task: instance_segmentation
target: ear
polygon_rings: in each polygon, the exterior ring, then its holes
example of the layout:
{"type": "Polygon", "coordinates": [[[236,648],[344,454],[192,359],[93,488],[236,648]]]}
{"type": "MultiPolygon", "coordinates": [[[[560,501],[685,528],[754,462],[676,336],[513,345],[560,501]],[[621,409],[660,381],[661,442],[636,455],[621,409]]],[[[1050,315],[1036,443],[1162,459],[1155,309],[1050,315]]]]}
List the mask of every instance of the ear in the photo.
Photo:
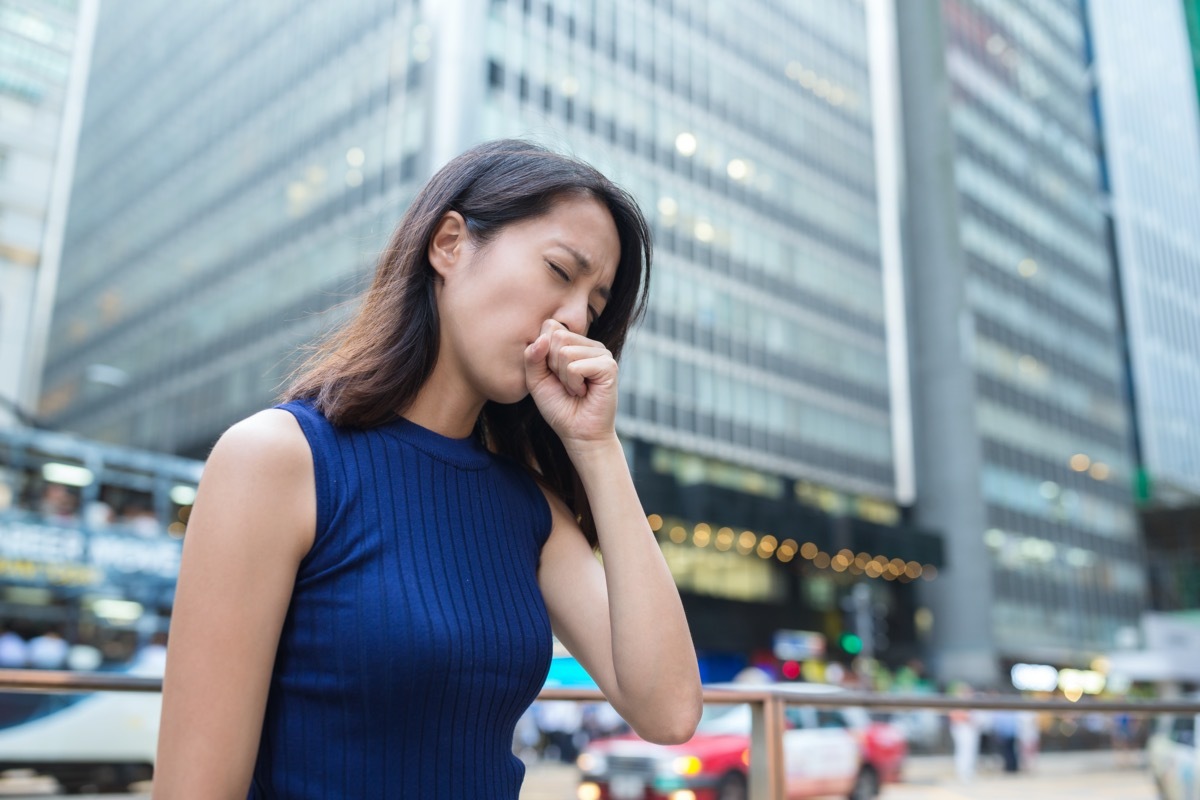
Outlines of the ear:
{"type": "Polygon", "coordinates": [[[452,210],[445,213],[435,228],[430,240],[427,255],[430,263],[441,278],[445,278],[461,260],[468,243],[469,236],[465,220],[458,212],[452,210]]]}

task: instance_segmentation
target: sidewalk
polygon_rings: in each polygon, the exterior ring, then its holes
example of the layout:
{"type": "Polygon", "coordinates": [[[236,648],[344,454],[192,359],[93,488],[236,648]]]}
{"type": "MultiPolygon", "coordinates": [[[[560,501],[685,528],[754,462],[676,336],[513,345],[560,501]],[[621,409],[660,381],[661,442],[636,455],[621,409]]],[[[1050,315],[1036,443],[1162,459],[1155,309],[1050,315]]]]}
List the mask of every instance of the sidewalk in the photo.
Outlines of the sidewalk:
{"type": "MultiPolygon", "coordinates": [[[[997,762],[982,758],[976,780],[966,787],[955,779],[952,756],[911,756],[906,760],[902,783],[884,788],[882,800],[1005,800],[1016,797],[1026,800],[1064,800],[1068,798],[1110,798],[1117,800],[1151,800],[1155,797],[1151,778],[1142,765],[1141,752],[1096,751],[1043,753],[1024,772],[1004,774],[997,762]]],[[[553,762],[540,762],[528,768],[520,800],[575,800],[579,773],[574,766],[553,762]]]]}
{"type": "MultiPolygon", "coordinates": [[[[1017,775],[1046,776],[1058,776],[1134,770],[1141,771],[1144,767],[1144,753],[1137,751],[1097,750],[1041,753],[1017,775]]],[[[904,783],[927,784],[955,781],[952,755],[916,755],[907,757],[904,769],[904,783]]],[[[997,760],[981,757],[979,761],[978,774],[981,779],[990,776],[1012,777],[1003,773],[997,760]]]]}
{"type": "Polygon", "coordinates": [[[947,756],[913,756],[906,765],[904,782],[885,787],[880,800],[1057,800],[1156,800],[1157,796],[1152,779],[1142,764],[1141,753],[1116,753],[1112,751],[1044,753],[1026,771],[1005,774],[995,763],[984,762],[975,779],[968,784],[959,783],[955,777],[951,758],[947,756]]]}

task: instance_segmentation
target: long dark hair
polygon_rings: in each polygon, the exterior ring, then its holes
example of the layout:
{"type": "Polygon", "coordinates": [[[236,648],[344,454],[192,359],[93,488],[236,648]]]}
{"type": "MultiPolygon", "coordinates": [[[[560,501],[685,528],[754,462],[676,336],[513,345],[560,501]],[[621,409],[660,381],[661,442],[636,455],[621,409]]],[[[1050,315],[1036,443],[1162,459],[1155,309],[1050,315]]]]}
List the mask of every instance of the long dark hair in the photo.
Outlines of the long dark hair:
{"type": "MultiPolygon", "coordinates": [[[[634,199],[589,164],[522,140],[497,140],[474,147],[446,164],[420,191],[397,226],[379,260],[374,279],[356,315],[315,349],[294,374],[280,401],[307,398],[336,426],[370,428],[395,419],[398,410],[408,407],[433,370],[439,350],[439,319],[435,296],[436,273],[428,259],[428,246],[438,223],[451,210],[461,213],[473,242],[484,246],[508,225],[547,214],[558,200],[572,196],[590,196],[606,206],[620,236],[620,259],[608,303],[588,331],[588,336],[603,343],[618,360],[629,329],[645,310],[652,257],[650,230],[634,199]]],[[[476,434],[494,452],[513,458],[568,504],[593,548],[597,543],[595,526],[585,492],[560,439],[542,417],[530,395],[515,404],[486,403],[476,424],[476,434]]]]}

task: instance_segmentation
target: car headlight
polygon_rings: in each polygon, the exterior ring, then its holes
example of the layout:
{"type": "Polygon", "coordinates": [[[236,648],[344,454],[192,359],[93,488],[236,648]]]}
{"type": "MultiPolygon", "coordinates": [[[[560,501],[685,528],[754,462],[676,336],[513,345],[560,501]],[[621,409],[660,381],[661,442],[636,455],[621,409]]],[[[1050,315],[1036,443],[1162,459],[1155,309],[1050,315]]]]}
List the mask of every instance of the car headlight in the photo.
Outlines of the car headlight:
{"type": "Polygon", "coordinates": [[[664,759],[659,762],[659,773],[667,776],[692,776],[701,772],[703,765],[699,758],[691,755],[685,755],[669,759],[664,759]]]}
{"type": "Polygon", "coordinates": [[[577,757],[576,765],[584,774],[601,774],[605,772],[607,765],[605,755],[588,752],[584,752],[577,757]]]}

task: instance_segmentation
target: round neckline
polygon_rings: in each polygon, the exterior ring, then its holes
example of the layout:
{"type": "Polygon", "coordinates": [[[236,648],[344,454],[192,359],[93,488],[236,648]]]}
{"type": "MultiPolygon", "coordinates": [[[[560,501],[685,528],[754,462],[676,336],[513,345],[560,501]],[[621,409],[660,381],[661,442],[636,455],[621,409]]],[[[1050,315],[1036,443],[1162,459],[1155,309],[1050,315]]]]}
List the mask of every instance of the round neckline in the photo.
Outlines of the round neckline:
{"type": "Polygon", "coordinates": [[[488,466],[491,462],[491,453],[474,434],[464,438],[450,437],[423,426],[401,415],[397,415],[394,419],[382,425],[381,429],[394,434],[411,445],[436,458],[462,467],[476,469],[488,466]]]}

